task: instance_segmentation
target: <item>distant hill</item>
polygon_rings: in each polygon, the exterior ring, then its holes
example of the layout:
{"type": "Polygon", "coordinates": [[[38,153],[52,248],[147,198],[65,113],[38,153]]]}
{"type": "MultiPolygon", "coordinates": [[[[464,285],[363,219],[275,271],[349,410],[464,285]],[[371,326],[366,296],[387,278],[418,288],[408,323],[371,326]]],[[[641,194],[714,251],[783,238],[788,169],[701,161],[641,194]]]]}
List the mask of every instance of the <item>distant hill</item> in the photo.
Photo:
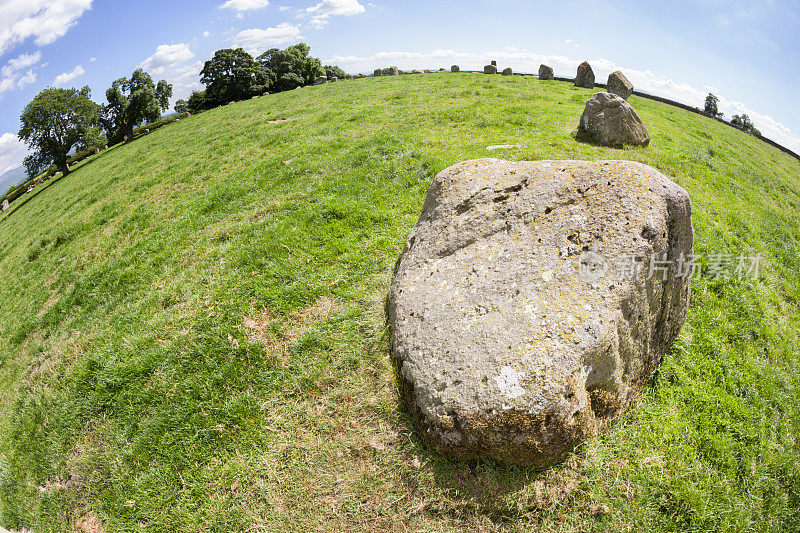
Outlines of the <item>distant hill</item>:
{"type": "Polygon", "coordinates": [[[8,171],[0,175],[0,196],[4,195],[9,189],[25,181],[28,176],[24,166],[19,166],[8,171]]]}

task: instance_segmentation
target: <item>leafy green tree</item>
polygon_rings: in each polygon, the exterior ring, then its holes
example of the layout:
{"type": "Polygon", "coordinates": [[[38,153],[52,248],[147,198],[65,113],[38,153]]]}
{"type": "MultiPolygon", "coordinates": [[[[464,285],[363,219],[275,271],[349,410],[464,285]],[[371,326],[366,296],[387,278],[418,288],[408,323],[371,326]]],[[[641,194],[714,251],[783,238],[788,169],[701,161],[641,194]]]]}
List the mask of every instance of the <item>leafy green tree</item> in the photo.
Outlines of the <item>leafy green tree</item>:
{"type": "Polygon", "coordinates": [[[132,140],[134,128],[145,122],[151,122],[161,118],[161,111],[166,111],[169,106],[169,99],[172,95],[172,86],[163,80],[155,84],[150,75],[141,69],[137,69],[130,78],[121,78],[113,82],[111,87],[105,92],[108,103],[105,107],[105,114],[107,118],[114,126],[114,137],[118,140],[127,135],[128,142],[132,140]]]}
{"type": "Polygon", "coordinates": [[[196,114],[207,108],[206,94],[205,91],[193,91],[188,99],[187,104],[188,111],[192,113],[192,114],[196,114]]]}
{"type": "Polygon", "coordinates": [[[736,126],[741,129],[747,132],[756,134],[760,136],[760,131],[756,129],[754,125],[747,114],[740,115],[734,115],[731,121],[731,124],[736,126]]]}
{"type": "MultiPolygon", "coordinates": [[[[310,47],[304,43],[299,43],[282,50],[275,48],[266,51],[257,58],[260,64],[274,72],[279,83],[283,75],[293,73],[300,77],[304,85],[313,84],[316,77],[326,74],[319,59],[310,56],[310,47]]],[[[280,90],[280,82],[277,88],[280,90]]]]}
{"type": "Polygon", "coordinates": [[[705,113],[712,116],[717,117],[721,117],[723,114],[718,111],[718,98],[713,93],[709,93],[706,98],[705,103],[705,113]]]}
{"type": "Polygon", "coordinates": [[[292,72],[281,75],[280,77],[275,85],[278,91],[282,91],[291,90],[301,86],[303,86],[303,81],[298,74],[292,72]]]}
{"type": "Polygon", "coordinates": [[[346,79],[347,75],[344,70],[337,66],[326,65],[324,67],[326,76],[329,80],[335,77],[339,79],[346,79]]]}
{"type": "Polygon", "coordinates": [[[205,63],[201,73],[201,81],[206,87],[205,95],[208,104],[215,105],[220,105],[245,99],[265,92],[275,81],[275,74],[268,68],[254,60],[252,56],[241,48],[236,49],[224,49],[216,51],[214,57],[205,63]]]}
{"type": "Polygon", "coordinates": [[[182,114],[188,112],[189,112],[189,106],[187,101],[183,99],[178,99],[180,100],[177,100],[174,106],[174,111],[177,113],[182,114]]]}
{"type": "Polygon", "coordinates": [[[34,175],[52,162],[65,176],[69,173],[68,154],[76,147],[93,145],[99,142],[99,130],[98,126],[102,108],[90,99],[92,93],[87,86],[79,90],[72,89],[48,88],[39,93],[25,108],[20,118],[22,126],[18,134],[19,138],[26,143],[33,152],[25,162],[26,169],[34,175]]]}

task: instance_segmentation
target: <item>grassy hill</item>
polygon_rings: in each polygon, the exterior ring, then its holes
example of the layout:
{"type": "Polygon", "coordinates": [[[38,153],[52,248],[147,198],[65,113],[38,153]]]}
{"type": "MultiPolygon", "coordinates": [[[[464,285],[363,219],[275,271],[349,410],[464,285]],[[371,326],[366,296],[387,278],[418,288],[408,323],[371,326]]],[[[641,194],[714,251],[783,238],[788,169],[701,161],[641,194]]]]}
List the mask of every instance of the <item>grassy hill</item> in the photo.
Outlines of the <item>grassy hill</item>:
{"type": "Polygon", "coordinates": [[[642,98],[630,98],[651,132],[649,148],[611,149],[575,140],[575,131],[590,90],[533,78],[444,73],[356,80],[297,90],[229,105],[197,115],[91,159],[66,178],[51,182],[0,219],[0,525],[44,532],[96,527],[88,531],[450,530],[458,528],[578,531],[717,530],[790,530],[800,523],[800,368],[797,351],[800,322],[800,162],[746,134],[712,120],[642,98]],[[400,404],[389,356],[383,305],[396,259],[420,212],[427,187],[436,172],[459,161],[485,157],[512,159],[633,159],[656,167],[687,189],[693,200],[697,254],[762,254],[767,264],[760,280],[730,278],[694,281],[689,321],[649,387],[609,432],[586,444],[562,464],[542,473],[492,464],[453,464],[422,448],[400,404]],[[487,145],[519,143],[528,147],[487,152],[487,145]]]}

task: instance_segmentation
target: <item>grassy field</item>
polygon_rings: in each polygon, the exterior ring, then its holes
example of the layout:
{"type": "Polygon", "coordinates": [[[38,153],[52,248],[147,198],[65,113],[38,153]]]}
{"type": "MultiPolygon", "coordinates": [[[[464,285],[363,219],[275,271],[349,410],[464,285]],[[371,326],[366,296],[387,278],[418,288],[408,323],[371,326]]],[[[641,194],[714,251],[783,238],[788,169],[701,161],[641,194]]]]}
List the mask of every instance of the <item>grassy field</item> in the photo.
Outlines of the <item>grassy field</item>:
{"type": "Polygon", "coordinates": [[[797,531],[800,520],[800,378],[797,350],[800,325],[800,162],[746,134],[712,120],[645,99],[631,98],[653,137],[650,147],[617,150],[575,140],[578,119],[592,91],[534,78],[445,73],[355,80],[297,90],[229,105],[189,118],[89,160],[72,174],[26,196],[0,222],[0,524],[10,528],[33,527],[35,531],[250,531],[364,530],[747,531],[797,531]],[[688,322],[648,388],[611,430],[576,450],[564,463],[543,472],[494,465],[450,463],[422,448],[401,405],[390,360],[383,306],[397,257],[420,212],[427,187],[437,172],[458,161],[486,157],[510,159],[631,159],[652,165],[686,188],[693,199],[696,254],[762,255],[767,263],[760,279],[695,280],[688,322]],[[528,147],[487,152],[487,145],[520,143],[528,147]]]}

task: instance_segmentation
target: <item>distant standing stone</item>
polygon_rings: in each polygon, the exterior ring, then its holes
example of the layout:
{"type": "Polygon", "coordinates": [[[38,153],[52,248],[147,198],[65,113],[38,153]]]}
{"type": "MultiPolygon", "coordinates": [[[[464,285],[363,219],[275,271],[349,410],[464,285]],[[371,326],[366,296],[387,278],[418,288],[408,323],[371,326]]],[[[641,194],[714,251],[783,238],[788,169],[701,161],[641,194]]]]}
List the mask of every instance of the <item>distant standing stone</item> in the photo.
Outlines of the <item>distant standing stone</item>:
{"type": "Polygon", "coordinates": [[[550,80],[554,79],[554,73],[552,67],[542,64],[539,68],[538,75],[539,79],[544,80],[550,80]]]}
{"type": "Polygon", "coordinates": [[[644,146],[649,144],[650,136],[643,122],[633,107],[621,97],[614,94],[603,92],[597,92],[589,99],[580,120],[580,129],[589,134],[599,143],[610,146],[621,146],[627,144],[644,146]]]}
{"type": "Polygon", "coordinates": [[[397,66],[391,66],[389,71],[389,75],[396,76],[394,75],[399,75],[399,70],[397,66]]]}
{"type": "Polygon", "coordinates": [[[265,92],[261,94],[263,95],[261,96],[267,96],[271,93],[267,92],[265,92]]]}
{"type": "Polygon", "coordinates": [[[339,81],[338,77],[332,77],[330,81],[333,82],[337,82],[339,81]]]}
{"type": "Polygon", "coordinates": [[[512,68],[508,67],[502,71],[502,75],[505,76],[509,76],[513,74],[513,72],[512,68]]]}
{"type": "Polygon", "coordinates": [[[459,73],[460,71],[460,67],[457,65],[452,65],[451,68],[451,72],[455,73],[459,73]]]}
{"type": "Polygon", "coordinates": [[[100,150],[97,146],[94,151],[94,152],[96,155],[100,153],[100,150]]]}
{"type": "Polygon", "coordinates": [[[484,74],[497,74],[497,67],[494,65],[486,65],[484,68],[484,74]]]}
{"type": "Polygon", "coordinates": [[[591,67],[587,61],[585,61],[578,66],[577,73],[574,83],[575,86],[586,88],[594,88],[595,76],[591,67]]]}
{"type": "Polygon", "coordinates": [[[431,73],[433,72],[429,69],[425,69],[423,72],[427,74],[427,73],[431,73]]]}
{"type": "Polygon", "coordinates": [[[491,65],[496,67],[497,66],[497,62],[493,60],[492,62],[491,60],[491,65]]]}
{"type": "Polygon", "coordinates": [[[609,75],[607,86],[607,91],[617,95],[627,100],[633,92],[633,84],[619,71],[615,71],[609,75]]]}
{"type": "Polygon", "coordinates": [[[327,77],[325,76],[320,76],[315,79],[315,85],[319,85],[327,83],[327,77]]]}
{"type": "Polygon", "coordinates": [[[7,199],[3,201],[2,206],[2,210],[3,212],[9,209],[9,202],[7,199]]]}
{"type": "Polygon", "coordinates": [[[378,76],[382,76],[382,69],[375,69],[373,75],[377,77],[378,76]]]}

